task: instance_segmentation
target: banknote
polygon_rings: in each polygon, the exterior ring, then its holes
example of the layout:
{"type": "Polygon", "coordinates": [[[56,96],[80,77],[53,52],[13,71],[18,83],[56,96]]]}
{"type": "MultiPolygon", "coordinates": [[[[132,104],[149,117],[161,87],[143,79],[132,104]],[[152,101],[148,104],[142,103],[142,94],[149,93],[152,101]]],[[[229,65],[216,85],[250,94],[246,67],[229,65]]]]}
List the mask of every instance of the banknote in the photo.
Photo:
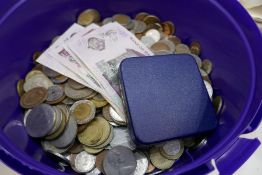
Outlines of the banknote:
{"type": "Polygon", "coordinates": [[[115,108],[118,113],[124,114],[124,110],[121,98],[120,97],[120,89],[118,79],[118,69],[119,65],[123,59],[130,57],[143,56],[149,56],[154,54],[145,46],[132,34],[119,24],[117,23],[109,23],[91,33],[80,38],[74,38],[67,42],[69,48],[78,56],[94,75],[95,79],[99,80],[103,87],[107,92],[110,96],[110,100],[118,107],[115,108]]]}

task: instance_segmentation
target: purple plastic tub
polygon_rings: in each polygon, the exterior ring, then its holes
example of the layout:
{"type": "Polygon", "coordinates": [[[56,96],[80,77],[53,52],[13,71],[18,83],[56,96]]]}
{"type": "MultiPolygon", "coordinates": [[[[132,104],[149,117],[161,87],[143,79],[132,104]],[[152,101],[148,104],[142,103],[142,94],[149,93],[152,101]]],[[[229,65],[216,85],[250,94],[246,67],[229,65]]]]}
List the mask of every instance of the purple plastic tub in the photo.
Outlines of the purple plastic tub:
{"type": "Polygon", "coordinates": [[[22,174],[43,174],[56,175],[73,173],[69,168],[62,172],[58,162],[46,154],[41,148],[39,141],[28,137],[22,123],[23,113],[19,105],[19,98],[16,92],[16,82],[26,74],[33,66],[31,57],[34,51],[44,49],[48,46],[53,37],[62,33],[75,21],[78,14],[86,8],[97,8],[101,13],[103,18],[116,13],[122,12],[132,16],[139,12],[144,11],[157,15],[163,20],[172,20],[177,27],[177,35],[187,43],[193,40],[199,40],[203,49],[201,58],[208,58],[212,60],[214,67],[211,77],[214,83],[215,92],[223,97],[225,102],[222,112],[219,116],[219,126],[215,132],[211,133],[206,145],[192,152],[186,152],[180,160],[176,162],[171,171],[165,173],[168,174],[204,174],[214,170],[210,162],[213,158],[221,174],[231,174],[244,163],[260,144],[257,139],[251,140],[239,138],[239,135],[253,131],[261,121],[262,112],[261,108],[262,86],[261,76],[262,72],[262,43],[261,34],[250,17],[236,0],[167,0],[163,1],[157,0],[145,1],[135,0],[131,1],[117,0],[54,0],[50,1],[42,0],[0,0],[0,57],[1,61],[0,68],[0,106],[1,110],[0,125],[0,159],[13,169],[22,174]]]}

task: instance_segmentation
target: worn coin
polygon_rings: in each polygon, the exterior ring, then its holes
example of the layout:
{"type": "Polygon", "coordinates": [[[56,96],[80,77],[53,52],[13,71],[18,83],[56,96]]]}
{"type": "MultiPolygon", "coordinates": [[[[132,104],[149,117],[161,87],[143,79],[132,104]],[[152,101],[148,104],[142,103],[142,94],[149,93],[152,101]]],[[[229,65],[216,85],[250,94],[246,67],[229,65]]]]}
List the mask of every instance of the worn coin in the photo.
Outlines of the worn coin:
{"type": "Polygon", "coordinates": [[[168,159],[174,160],[178,159],[182,155],[184,151],[184,147],[183,142],[182,142],[179,140],[172,140],[174,141],[170,141],[165,143],[164,144],[160,149],[160,153],[165,157],[168,159]]]}
{"type": "Polygon", "coordinates": [[[201,52],[200,48],[201,49],[200,43],[196,41],[195,41],[191,43],[190,46],[191,53],[195,54],[196,55],[200,55],[200,50],[201,52]]]}
{"type": "Polygon", "coordinates": [[[213,93],[213,89],[210,83],[205,80],[204,79],[204,83],[207,90],[208,94],[210,98],[211,99],[212,99],[213,93]]]}
{"type": "Polygon", "coordinates": [[[145,12],[141,12],[139,13],[135,16],[135,18],[136,20],[143,21],[144,18],[149,15],[149,14],[145,12]]]}
{"type": "Polygon", "coordinates": [[[148,166],[149,162],[147,158],[144,153],[143,153],[140,151],[136,152],[135,151],[135,155],[137,163],[136,169],[134,173],[134,175],[144,175],[146,173],[148,166]]]}
{"type": "Polygon", "coordinates": [[[69,79],[68,82],[69,86],[74,89],[79,90],[77,89],[82,89],[86,86],[79,83],[72,79],[69,79]]]}
{"type": "Polygon", "coordinates": [[[120,145],[123,146],[127,147],[132,150],[133,150],[137,147],[136,146],[133,142],[130,135],[127,127],[115,127],[113,133],[114,131],[114,136],[112,142],[111,140],[110,146],[115,147],[120,145]]]}
{"type": "Polygon", "coordinates": [[[151,37],[154,41],[154,42],[158,42],[160,40],[161,36],[159,31],[155,29],[152,29],[148,30],[145,34],[145,36],[151,37]]]}
{"type": "Polygon", "coordinates": [[[187,45],[183,44],[177,44],[175,48],[175,52],[176,54],[191,53],[189,47],[187,45]]]}
{"type": "Polygon", "coordinates": [[[58,75],[58,76],[51,78],[52,82],[56,84],[60,84],[66,82],[68,79],[69,78],[63,75],[58,75]]]}
{"type": "Polygon", "coordinates": [[[58,148],[62,148],[66,147],[75,139],[77,132],[77,125],[75,120],[72,116],[71,118],[70,116],[69,121],[66,126],[63,133],[57,138],[53,140],[50,141],[51,144],[58,148]]]}
{"type": "Polygon", "coordinates": [[[103,160],[104,160],[106,155],[108,152],[108,150],[105,150],[101,152],[96,156],[96,160],[95,164],[98,169],[105,174],[103,168],[103,160]]]}
{"type": "Polygon", "coordinates": [[[79,100],[85,98],[91,94],[92,92],[93,94],[93,90],[88,88],[85,88],[77,90],[70,87],[68,83],[66,83],[65,86],[64,91],[66,95],[67,96],[72,99],[75,100],[79,100]]]}
{"type": "Polygon", "coordinates": [[[49,77],[51,77],[49,78],[55,77],[61,74],[59,74],[59,73],[45,66],[43,66],[42,69],[43,73],[49,77]]]}
{"type": "Polygon", "coordinates": [[[82,100],[75,102],[70,108],[70,115],[76,119],[77,124],[85,124],[91,121],[95,116],[96,108],[93,102],[88,100],[82,100]]]}
{"type": "Polygon", "coordinates": [[[162,23],[163,31],[166,35],[173,35],[175,32],[175,27],[173,23],[174,22],[168,21],[166,21],[162,23]]]}
{"type": "Polygon", "coordinates": [[[217,114],[219,114],[221,111],[223,104],[223,100],[221,96],[216,96],[212,101],[214,108],[217,114]]]}
{"type": "Polygon", "coordinates": [[[148,15],[144,17],[143,20],[147,25],[153,23],[159,23],[160,21],[160,20],[157,16],[153,15],[148,15]]]}
{"type": "Polygon", "coordinates": [[[101,150],[102,152],[104,148],[95,148],[89,147],[85,145],[83,145],[83,148],[87,153],[92,154],[97,154],[101,152],[101,150]]]}
{"type": "Polygon", "coordinates": [[[168,40],[172,41],[175,45],[181,44],[182,43],[180,38],[176,36],[172,35],[173,36],[168,36],[168,40]]]}
{"type": "Polygon", "coordinates": [[[43,87],[47,89],[54,84],[53,83],[48,77],[47,77],[43,74],[39,74],[35,75],[27,80],[25,82],[23,86],[25,92],[27,92],[32,89],[36,87],[43,87]]]}
{"type": "Polygon", "coordinates": [[[20,97],[24,94],[24,91],[23,86],[25,81],[22,79],[21,79],[17,81],[17,92],[20,97]]]}
{"type": "Polygon", "coordinates": [[[116,14],[112,16],[112,19],[120,24],[124,26],[126,26],[131,22],[131,18],[128,16],[124,14],[116,14]]]}
{"type": "Polygon", "coordinates": [[[100,14],[97,10],[93,9],[88,9],[84,11],[78,16],[77,23],[84,26],[90,25],[92,23],[96,23],[100,21],[100,14]]]}
{"type": "Polygon", "coordinates": [[[201,68],[207,72],[207,74],[210,74],[212,70],[212,62],[210,60],[206,59],[202,61],[202,63],[201,68]]]}
{"type": "Polygon", "coordinates": [[[103,116],[107,121],[112,122],[113,122],[113,120],[110,115],[110,110],[109,112],[110,108],[110,105],[106,105],[108,106],[104,106],[102,110],[103,116]]]}
{"type": "Polygon", "coordinates": [[[62,87],[59,85],[53,85],[55,86],[50,86],[47,91],[48,96],[47,94],[47,96],[46,103],[51,104],[56,104],[62,101],[65,97],[64,91],[62,87]]]}
{"type": "Polygon", "coordinates": [[[163,170],[171,168],[172,166],[175,162],[175,160],[170,160],[164,157],[160,152],[158,147],[154,147],[150,149],[150,154],[149,152],[150,159],[152,164],[159,169],[163,170]]]}
{"type": "Polygon", "coordinates": [[[25,120],[25,127],[28,134],[33,137],[37,137],[37,138],[46,136],[52,129],[54,127],[55,123],[55,112],[53,108],[50,105],[46,104],[40,104],[32,109],[30,113],[27,116],[25,120]]]}
{"type": "Polygon", "coordinates": [[[45,88],[39,87],[35,87],[37,88],[34,88],[27,92],[23,94],[20,100],[20,105],[24,108],[32,108],[42,103],[46,100],[47,96],[47,90],[45,88]]]}
{"type": "Polygon", "coordinates": [[[108,151],[103,162],[103,167],[106,175],[133,175],[136,169],[137,164],[136,159],[132,151],[129,149],[125,147],[121,146],[117,146],[108,151]]]}
{"type": "Polygon", "coordinates": [[[71,156],[70,157],[70,162],[72,167],[76,172],[81,173],[86,173],[90,171],[94,168],[95,164],[96,157],[84,151],[81,152],[75,155],[71,156]]]}

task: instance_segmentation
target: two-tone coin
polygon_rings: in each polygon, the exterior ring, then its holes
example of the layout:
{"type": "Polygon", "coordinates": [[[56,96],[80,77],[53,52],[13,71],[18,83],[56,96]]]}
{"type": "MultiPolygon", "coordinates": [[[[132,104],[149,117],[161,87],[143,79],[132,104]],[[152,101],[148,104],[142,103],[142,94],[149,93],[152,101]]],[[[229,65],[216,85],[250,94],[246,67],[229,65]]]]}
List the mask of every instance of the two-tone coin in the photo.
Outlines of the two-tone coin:
{"type": "Polygon", "coordinates": [[[160,147],[154,147],[150,149],[150,154],[149,152],[150,159],[152,164],[159,169],[163,170],[171,168],[172,166],[175,162],[175,160],[171,160],[166,158],[160,153],[159,148],[160,147]]]}
{"type": "Polygon", "coordinates": [[[163,144],[163,145],[160,149],[160,153],[165,157],[168,159],[175,160],[179,159],[183,153],[184,151],[184,146],[182,141],[178,140],[172,140],[174,141],[169,141],[163,144]]]}
{"type": "Polygon", "coordinates": [[[34,88],[23,94],[20,100],[20,105],[24,108],[31,108],[35,107],[40,104],[44,102],[46,100],[47,96],[47,90],[45,88],[41,87],[37,87],[35,88],[34,88]]]}
{"type": "Polygon", "coordinates": [[[75,102],[70,108],[70,116],[74,117],[78,125],[79,124],[85,124],[91,121],[95,116],[96,108],[93,102],[88,100],[82,100],[75,102]]]}
{"type": "Polygon", "coordinates": [[[93,93],[93,90],[88,88],[85,88],[77,90],[70,87],[71,86],[67,83],[65,83],[64,91],[67,97],[68,97],[74,100],[78,100],[86,98],[88,96],[93,93]]]}

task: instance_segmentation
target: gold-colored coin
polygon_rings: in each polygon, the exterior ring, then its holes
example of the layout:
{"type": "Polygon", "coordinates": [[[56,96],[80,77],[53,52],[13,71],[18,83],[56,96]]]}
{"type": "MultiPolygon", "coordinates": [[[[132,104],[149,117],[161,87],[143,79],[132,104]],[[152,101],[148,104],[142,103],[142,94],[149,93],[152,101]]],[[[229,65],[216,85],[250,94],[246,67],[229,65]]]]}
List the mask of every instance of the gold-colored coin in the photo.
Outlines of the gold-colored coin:
{"type": "Polygon", "coordinates": [[[201,47],[200,43],[196,41],[195,41],[191,43],[190,47],[191,53],[196,55],[200,55],[201,47]]]}
{"type": "Polygon", "coordinates": [[[94,9],[88,9],[84,11],[78,16],[77,23],[81,25],[86,26],[92,23],[96,23],[100,21],[100,15],[98,11],[94,9]]]}
{"type": "Polygon", "coordinates": [[[109,105],[105,106],[104,106],[102,110],[103,116],[107,121],[112,122],[113,122],[113,119],[111,118],[109,109],[111,109],[109,107],[111,106],[109,105]]]}
{"type": "Polygon", "coordinates": [[[144,18],[149,15],[149,14],[145,12],[141,12],[139,13],[135,16],[135,18],[136,20],[143,21],[144,18]]]}
{"type": "Polygon", "coordinates": [[[173,36],[168,36],[168,40],[172,41],[175,45],[181,44],[182,43],[180,38],[176,36],[172,35],[173,36]]]}
{"type": "Polygon", "coordinates": [[[191,53],[189,47],[187,45],[183,44],[177,44],[175,48],[175,53],[178,54],[182,54],[186,53],[187,54],[191,53]]]}
{"type": "Polygon", "coordinates": [[[124,14],[117,14],[112,17],[114,21],[115,21],[124,26],[126,26],[131,22],[131,18],[128,16],[124,14]]]}
{"type": "Polygon", "coordinates": [[[201,68],[208,74],[210,74],[212,70],[212,68],[213,66],[211,61],[207,59],[203,60],[202,63],[201,68]]]}
{"type": "Polygon", "coordinates": [[[154,147],[150,149],[150,154],[149,152],[150,159],[152,164],[159,169],[163,170],[171,168],[172,166],[175,162],[175,160],[170,160],[165,158],[160,152],[158,147],[154,147]]]}
{"type": "Polygon", "coordinates": [[[88,153],[93,154],[97,154],[103,151],[105,149],[101,148],[98,149],[90,147],[83,145],[83,149],[88,153]]]}
{"type": "Polygon", "coordinates": [[[25,79],[20,79],[19,81],[18,79],[17,86],[17,90],[18,94],[20,97],[24,94],[24,90],[23,87],[25,81],[23,80],[25,79]]]}
{"type": "Polygon", "coordinates": [[[110,133],[108,137],[107,136],[106,140],[104,140],[101,144],[96,146],[93,146],[91,147],[97,149],[104,148],[109,144],[110,144],[110,143],[112,140],[114,136],[113,132],[113,128],[110,124],[110,132],[109,130],[110,133]]]}
{"type": "Polygon", "coordinates": [[[45,88],[41,87],[38,87],[34,88],[30,90],[22,95],[20,101],[20,105],[24,108],[32,108],[42,103],[46,100],[47,96],[47,90],[45,88]]]}
{"type": "Polygon", "coordinates": [[[92,99],[94,100],[91,100],[94,104],[96,108],[100,108],[105,106],[109,103],[106,101],[99,101],[92,99]]]}
{"type": "Polygon", "coordinates": [[[77,135],[80,142],[81,143],[87,146],[89,146],[97,144],[101,139],[103,135],[103,124],[101,122],[100,118],[94,118],[88,125],[85,130],[77,135]]]}
{"type": "Polygon", "coordinates": [[[168,45],[163,42],[158,42],[154,43],[151,47],[151,49],[154,51],[161,51],[165,50],[166,51],[170,51],[170,49],[168,45]]]}
{"type": "Polygon", "coordinates": [[[29,80],[29,79],[38,74],[44,75],[43,74],[43,72],[39,70],[30,70],[32,71],[28,72],[25,78],[25,81],[29,80]]]}
{"type": "Polygon", "coordinates": [[[168,21],[166,21],[162,23],[163,31],[166,35],[173,35],[175,32],[175,27],[173,23],[174,22],[168,21]]]}
{"type": "Polygon", "coordinates": [[[96,110],[95,106],[93,102],[88,100],[82,100],[75,102],[70,108],[70,116],[74,117],[75,118],[77,123],[80,124],[85,124],[89,122],[94,118],[96,110]]]}
{"type": "Polygon", "coordinates": [[[34,53],[32,57],[33,61],[36,62],[37,58],[43,53],[39,51],[38,51],[34,52],[34,53]]]}
{"type": "Polygon", "coordinates": [[[86,97],[86,99],[91,99],[95,97],[98,93],[95,91],[94,90],[91,94],[86,97]]]}
{"type": "Polygon", "coordinates": [[[97,95],[93,97],[93,100],[98,101],[106,101],[104,97],[99,93],[97,95]]]}
{"type": "Polygon", "coordinates": [[[160,21],[160,20],[157,16],[153,15],[149,15],[144,18],[143,17],[143,21],[148,25],[149,24],[155,23],[159,23],[160,21]]]}

